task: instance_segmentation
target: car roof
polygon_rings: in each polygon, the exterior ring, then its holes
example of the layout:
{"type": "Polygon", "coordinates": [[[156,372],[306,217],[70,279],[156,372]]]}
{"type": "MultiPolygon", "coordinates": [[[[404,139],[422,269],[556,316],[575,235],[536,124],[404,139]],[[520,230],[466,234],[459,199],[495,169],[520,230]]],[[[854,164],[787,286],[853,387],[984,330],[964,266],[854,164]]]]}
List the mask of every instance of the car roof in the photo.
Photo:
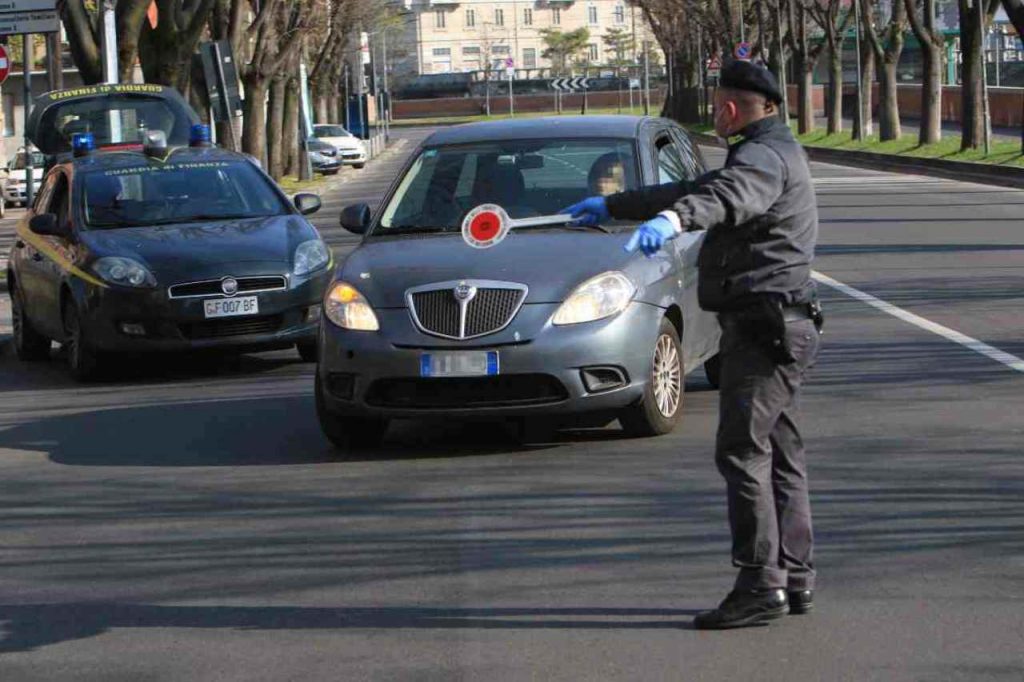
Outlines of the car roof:
{"type": "Polygon", "coordinates": [[[167,158],[150,156],[139,150],[105,150],[101,149],[84,156],[67,160],[76,169],[89,170],[100,169],[105,170],[121,168],[136,167],[148,162],[163,164],[170,163],[242,161],[248,159],[245,155],[216,147],[171,147],[167,158]]]}
{"type": "Polygon", "coordinates": [[[482,122],[464,124],[441,129],[427,138],[423,145],[429,146],[467,144],[500,140],[559,138],[635,138],[645,123],[656,120],[650,117],[607,115],[558,116],[482,122]]]}

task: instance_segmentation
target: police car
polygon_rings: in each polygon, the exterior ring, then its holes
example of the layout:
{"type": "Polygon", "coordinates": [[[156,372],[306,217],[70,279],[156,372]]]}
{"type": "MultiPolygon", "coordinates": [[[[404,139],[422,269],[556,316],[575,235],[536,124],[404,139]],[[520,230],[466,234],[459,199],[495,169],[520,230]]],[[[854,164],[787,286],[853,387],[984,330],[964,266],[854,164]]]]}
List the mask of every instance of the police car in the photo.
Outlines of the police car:
{"type": "Polygon", "coordinates": [[[299,193],[291,201],[249,157],[211,146],[208,128],[161,109],[159,98],[125,98],[97,103],[84,96],[79,107],[58,106],[65,128],[71,122],[70,148],[65,151],[51,124],[44,133],[34,130],[38,147],[54,159],[33,206],[18,224],[7,273],[16,352],[22,360],[45,360],[54,340],[65,347],[72,375],[81,381],[95,377],[113,355],[145,351],[179,351],[209,348],[256,350],[297,347],[303,359],[314,360],[321,299],[330,277],[333,256],[305,216],[321,208],[317,195],[299,193]],[[186,145],[169,144],[169,138],[180,141],[183,130],[186,145]]]}

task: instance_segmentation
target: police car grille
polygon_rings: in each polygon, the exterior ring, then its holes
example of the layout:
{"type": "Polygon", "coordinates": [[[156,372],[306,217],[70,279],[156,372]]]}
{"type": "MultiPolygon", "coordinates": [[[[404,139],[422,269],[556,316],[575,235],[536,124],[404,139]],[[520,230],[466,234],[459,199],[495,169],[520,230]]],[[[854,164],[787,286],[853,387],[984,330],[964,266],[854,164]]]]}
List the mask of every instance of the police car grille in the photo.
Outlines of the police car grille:
{"type": "Polygon", "coordinates": [[[525,290],[505,288],[480,288],[466,307],[465,332],[460,336],[460,306],[451,287],[437,290],[416,293],[411,296],[415,314],[421,329],[430,334],[451,338],[471,338],[496,332],[508,325],[517,312],[526,294],[525,290]]]}
{"type": "Polygon", "coordinates": [[[180,325],[182,335],[191,340],[222,338],[227,337],[271,333],[277,331],[281,326],[283,318],[281,315],[250,317],[231,319],[213,320],[180,325]]]}
{"type": "Polygon", "coordinates": [[[566,400],[568,394],[563,384],[555,377],[543,374],[521,374],[484,377],[446,378],[403,378],[381,379],[372,383],[365,397],[367,404],[378,407],[413,409],[472,409],[553,404],[566,400]]]}
{"type": "MultiPolygon", "coordinates": [[[[171,299],[178,298],[218,295],[224,295],[221,286],[222,279],[217,279],[172,285],[169,289],[169,295],[171,299]]],[[[287,279],[282,276],[256,276],[236,278],[239,293],[245,293],[280,290],[287,289],[287,279]]]]}

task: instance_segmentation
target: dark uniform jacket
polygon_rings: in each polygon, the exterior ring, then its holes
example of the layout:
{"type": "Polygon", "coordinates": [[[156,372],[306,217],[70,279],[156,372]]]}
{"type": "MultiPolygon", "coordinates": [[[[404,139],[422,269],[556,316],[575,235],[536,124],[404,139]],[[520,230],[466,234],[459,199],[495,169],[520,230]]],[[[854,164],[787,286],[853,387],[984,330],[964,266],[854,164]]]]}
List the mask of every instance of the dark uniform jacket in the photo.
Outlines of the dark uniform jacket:
{"type": "Polygon", "coordinates": [[[765,296],[776,298],[785,305],[805,304],[814,298],[815,287],[811,277],[811,265],[819,228],[815,195],[806,154],[783,121],[773,116],[752,124],[741,131],[742,140],[730,146],[724,168],[703,175],[695,181],[641,189],[607,197],[610,214],[617,219],[646,220],[666,209],[677,212],[683,230],[708,229],[699,257],[698,295],[701,307],[712,312],[743,309],[765,296]]]}

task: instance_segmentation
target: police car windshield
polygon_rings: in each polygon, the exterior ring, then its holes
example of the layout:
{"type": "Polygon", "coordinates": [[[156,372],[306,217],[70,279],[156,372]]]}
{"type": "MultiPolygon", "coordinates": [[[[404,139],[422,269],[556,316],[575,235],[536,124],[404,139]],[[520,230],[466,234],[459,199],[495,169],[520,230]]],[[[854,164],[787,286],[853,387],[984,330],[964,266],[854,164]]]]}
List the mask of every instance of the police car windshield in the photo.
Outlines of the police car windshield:
{"type": "Polygon", "coordinates": [[[290,212],[287,205],[270,186],[268,182],[248,161],[206,161],[143,165],[115,169],[87,171],[81,177],[81,198],[86,226],[93,229],[105,229],[284,215],[290,212]]]}
{"type": "Polygon", "coordinates": [[[556,214],[563,208],[594,194],[608,194],[638,187],[638,174],[633,141],[622,139],[583,139],[514,140],[430,148],[424,150],[409,169],[384,211],[374,234],[382,236],[391,234],[458,231],[465,213],[486,202],[499,205],[514,219],[556,214]]]}

